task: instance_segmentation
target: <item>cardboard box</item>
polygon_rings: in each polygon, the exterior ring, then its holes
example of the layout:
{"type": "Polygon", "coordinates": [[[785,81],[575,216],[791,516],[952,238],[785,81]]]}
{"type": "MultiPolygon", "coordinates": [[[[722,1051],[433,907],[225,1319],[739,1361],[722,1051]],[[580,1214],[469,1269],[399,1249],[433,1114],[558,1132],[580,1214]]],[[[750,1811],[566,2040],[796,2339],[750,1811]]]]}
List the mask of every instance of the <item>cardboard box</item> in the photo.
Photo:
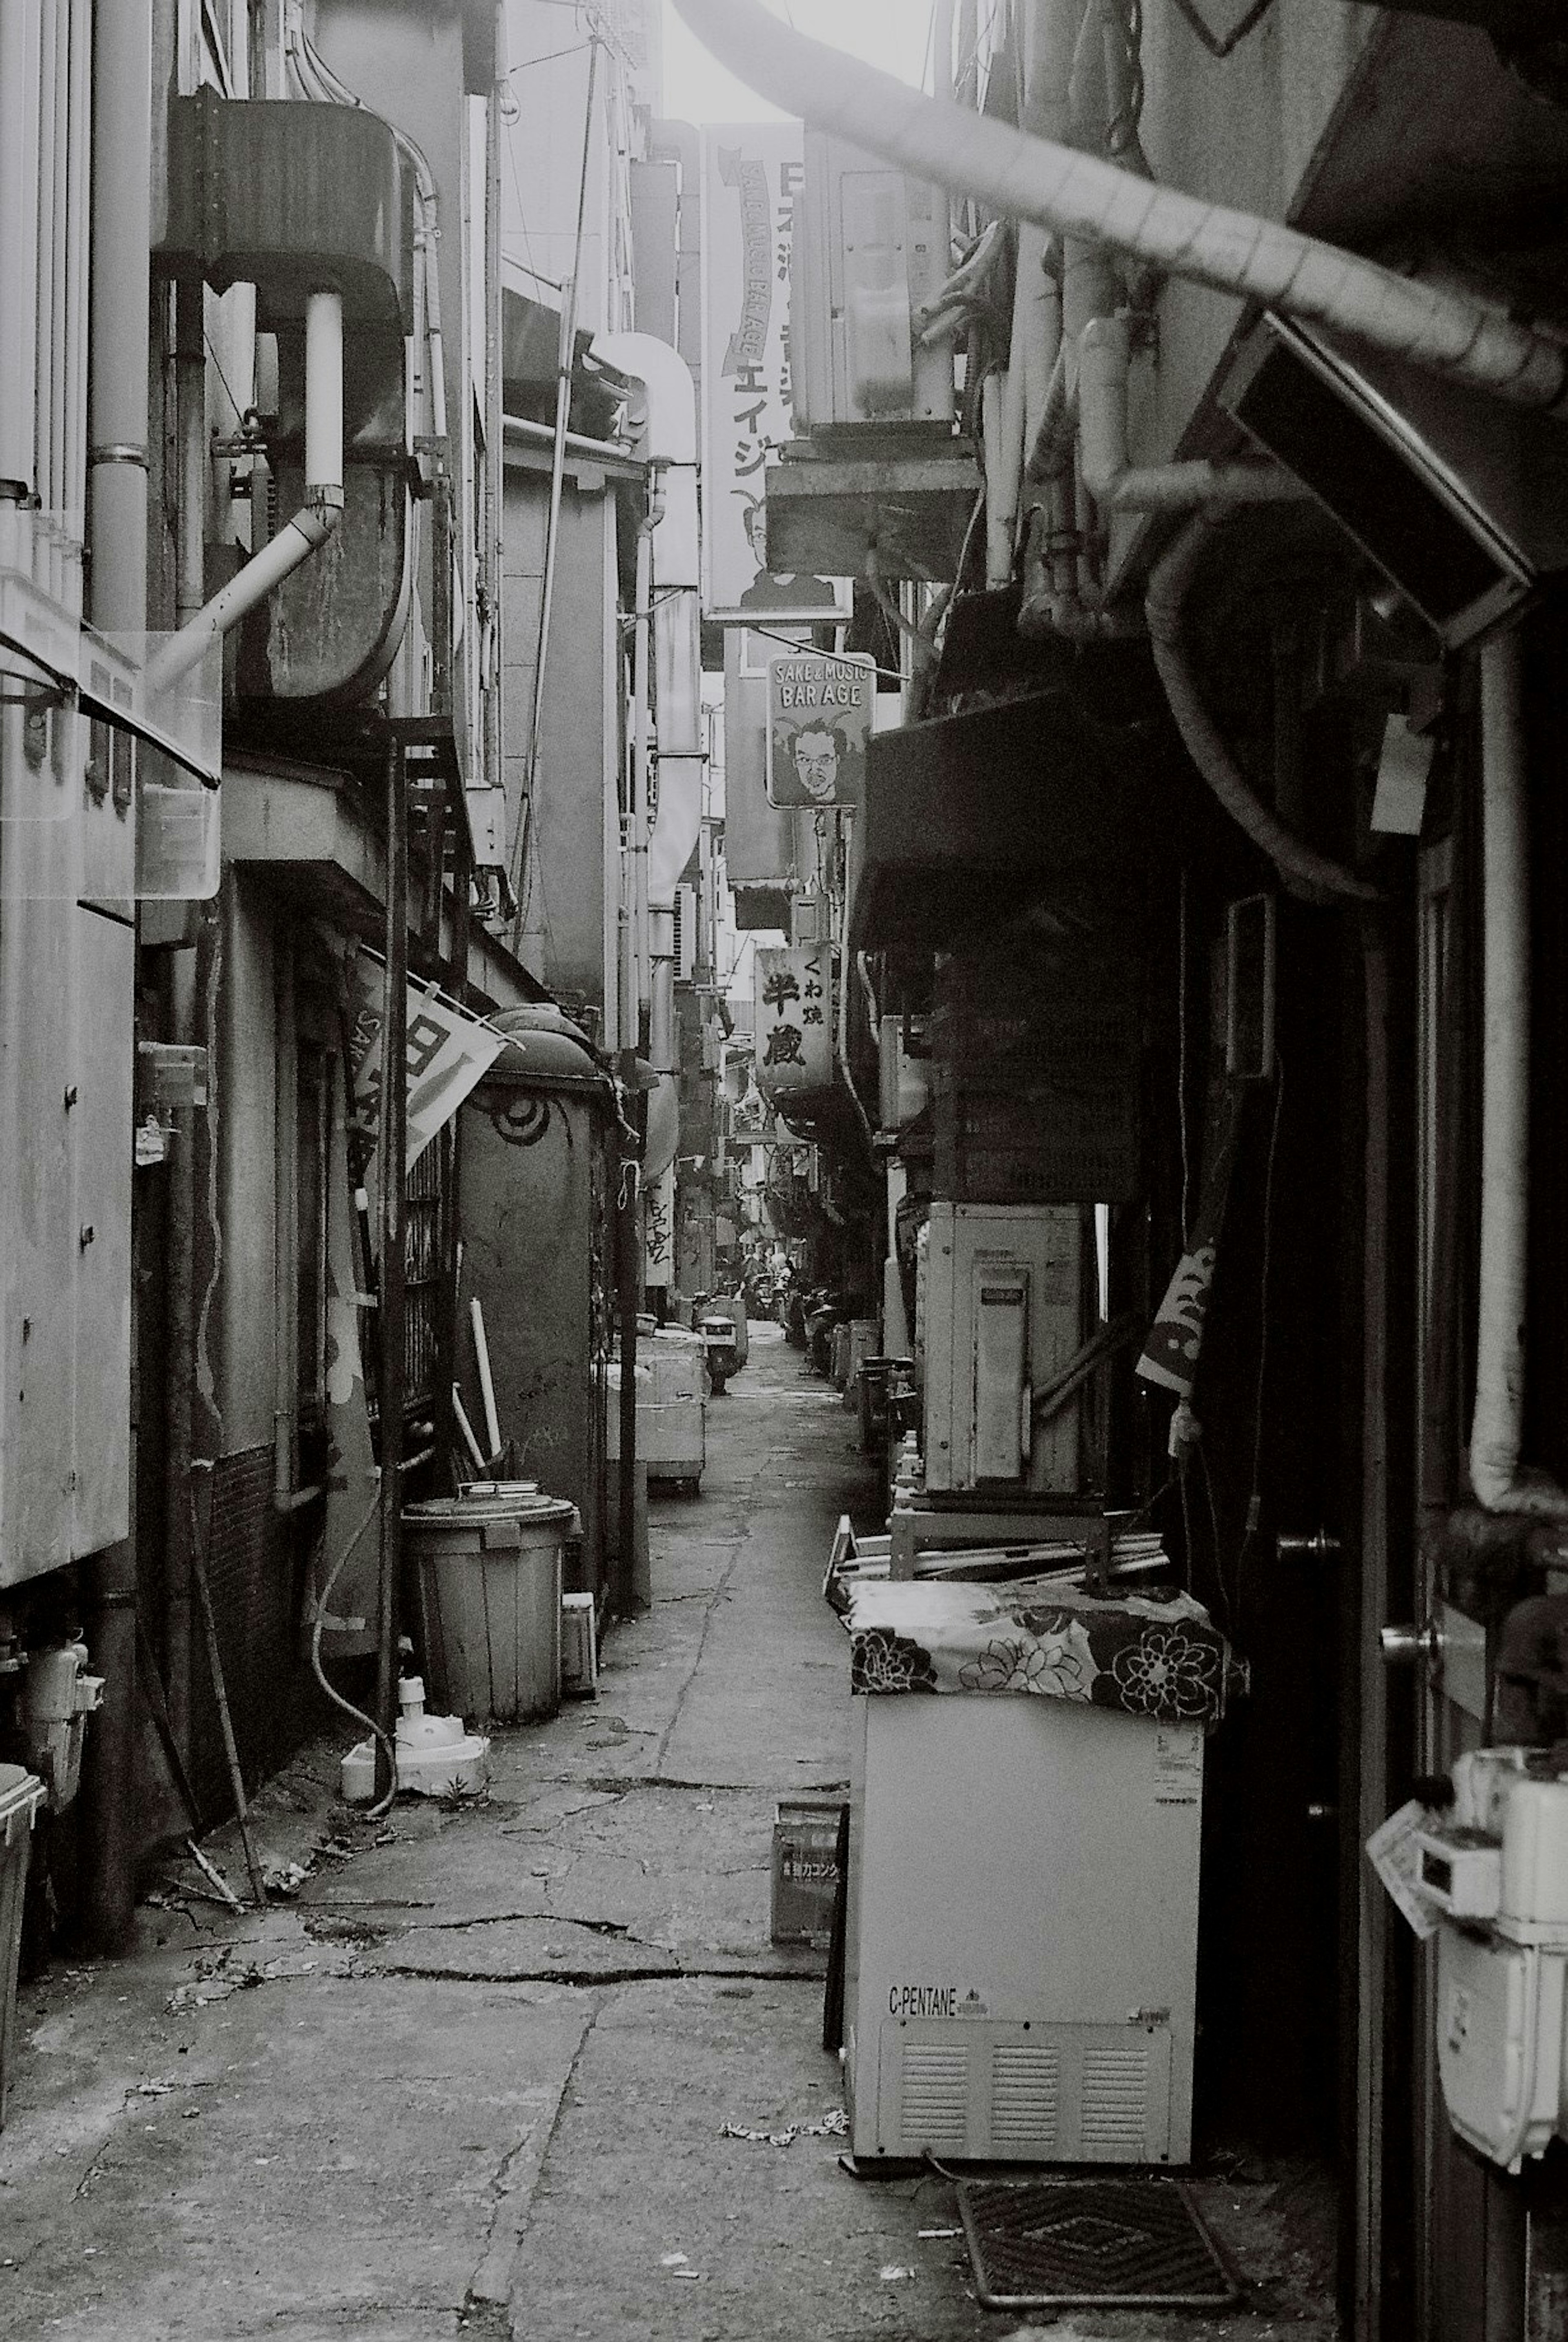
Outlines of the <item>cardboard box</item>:
{"type": "Polygon", "coordinates": [[[774,1828],[770,1938],[774,1945],[806,1945],[823,1949],[829,1944],[838,1878],[837,1841],[844,1800],[834,1794],[783,1800],[776,1807],[774,1828]]]}

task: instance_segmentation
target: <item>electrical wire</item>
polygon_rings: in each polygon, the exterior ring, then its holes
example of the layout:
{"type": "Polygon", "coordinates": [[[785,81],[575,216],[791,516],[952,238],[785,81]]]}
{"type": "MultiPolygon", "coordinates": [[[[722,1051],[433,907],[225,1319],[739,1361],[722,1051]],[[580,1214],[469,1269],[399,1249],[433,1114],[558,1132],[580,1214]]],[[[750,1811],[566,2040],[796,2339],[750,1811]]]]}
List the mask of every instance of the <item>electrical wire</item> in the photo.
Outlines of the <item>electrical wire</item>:
{"type": "Polygon", "coordinates": [[[364,1726],[387,1756],[390,1788],[360,1817],[366,1820],[379,1819],[391,1807],[398,1787],[395,1747],[382,1726],[336,1690],[326,1676],[321,1656],[321,1643],[331,1595],[337,1580],[378,1513],[380,1499],[379,1488],[373,1496],[369,1506],[329,1570],[317,1596],[310,1646],[311,1665],[317,1682],[329,1701],[358,1725],[364,1726]]]}

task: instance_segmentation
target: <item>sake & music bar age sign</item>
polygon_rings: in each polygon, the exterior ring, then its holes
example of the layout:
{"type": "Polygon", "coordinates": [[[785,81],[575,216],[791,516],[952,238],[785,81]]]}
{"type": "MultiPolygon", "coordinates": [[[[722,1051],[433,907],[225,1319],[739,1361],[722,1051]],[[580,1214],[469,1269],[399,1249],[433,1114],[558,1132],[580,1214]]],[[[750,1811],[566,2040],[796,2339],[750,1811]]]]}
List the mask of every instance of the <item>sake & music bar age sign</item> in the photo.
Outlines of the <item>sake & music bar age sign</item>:
{"type": "Polygon", "coordinates": [[[876,677],[875,661],[864,656],[789,651],[769,661],[767,796],[774,808],[807,808],[854,806],[864,798],[866,746],[872,728],[876,677]]]}

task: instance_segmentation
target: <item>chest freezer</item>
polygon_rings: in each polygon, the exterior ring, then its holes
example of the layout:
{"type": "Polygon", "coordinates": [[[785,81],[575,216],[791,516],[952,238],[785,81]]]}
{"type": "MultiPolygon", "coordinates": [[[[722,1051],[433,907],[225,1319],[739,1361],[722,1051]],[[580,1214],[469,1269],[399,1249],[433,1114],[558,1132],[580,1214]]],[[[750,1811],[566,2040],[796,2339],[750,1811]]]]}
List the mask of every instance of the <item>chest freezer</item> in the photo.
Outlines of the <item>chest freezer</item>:
{"type": "Polygon", "coordinates": [[[862,2164],[923,2157],[1070,2163],[1182,2163],[1190,2157],[1203,1728],[1058,1697],[967,1696],[855,1696],[844,2004],[846,2085],[853,2155],[862,2164]]]}

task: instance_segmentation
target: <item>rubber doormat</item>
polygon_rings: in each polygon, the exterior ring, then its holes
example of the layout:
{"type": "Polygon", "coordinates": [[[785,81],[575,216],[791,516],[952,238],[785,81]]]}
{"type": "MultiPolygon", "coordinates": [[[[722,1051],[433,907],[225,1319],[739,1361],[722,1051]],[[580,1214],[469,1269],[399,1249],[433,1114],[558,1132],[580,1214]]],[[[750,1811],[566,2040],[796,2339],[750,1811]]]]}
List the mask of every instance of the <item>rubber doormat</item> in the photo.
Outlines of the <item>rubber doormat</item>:
{"type": "Polygon", "coordinates": [[[1163,2177],[1096,2177],[1012,2181],[968,2180],[957,2182],[957,2195],[980,2302],[984,2307],[1008,2310],[1074,2306],[1223,2308],[1235,2301],[1238,2290],[1181,2183],[1163,2177]]]}

